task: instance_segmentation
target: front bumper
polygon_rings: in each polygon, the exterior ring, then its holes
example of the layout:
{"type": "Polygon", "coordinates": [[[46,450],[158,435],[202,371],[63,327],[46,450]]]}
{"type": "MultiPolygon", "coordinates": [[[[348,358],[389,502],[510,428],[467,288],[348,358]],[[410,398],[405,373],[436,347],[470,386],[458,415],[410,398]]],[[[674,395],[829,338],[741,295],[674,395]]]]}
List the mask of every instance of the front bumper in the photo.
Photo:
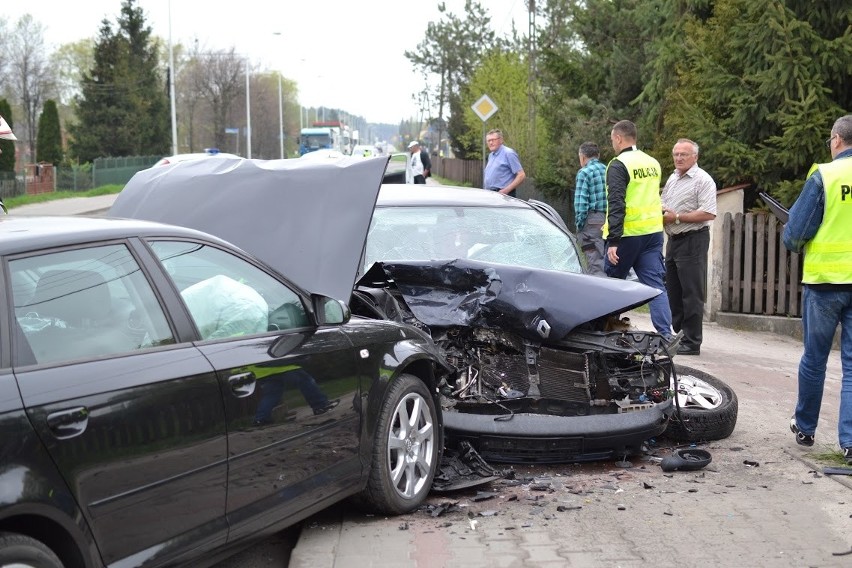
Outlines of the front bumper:
{"type": "Polygon", "coordinates": [[[457,412],[445,410],[443,414],[447,447],[453,447],[467,440],[486,461],[505,463],[560,463],[622,458],[626,455],[639,453],[645,441],[663,433],[674,410],[673,400],[667,400],[645,410],[616,414],[603,414],[583,416],[556,416],[514,413],[511,417],[457,412]]]}

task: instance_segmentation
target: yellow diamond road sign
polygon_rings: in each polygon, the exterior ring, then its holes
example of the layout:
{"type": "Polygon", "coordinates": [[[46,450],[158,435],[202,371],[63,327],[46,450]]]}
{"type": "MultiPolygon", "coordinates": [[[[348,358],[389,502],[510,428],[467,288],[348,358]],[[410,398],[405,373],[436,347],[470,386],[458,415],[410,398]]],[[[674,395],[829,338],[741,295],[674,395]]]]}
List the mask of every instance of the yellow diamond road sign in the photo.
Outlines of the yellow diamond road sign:
{"type": "Polygon", "coordinates": [[[498,109],[497,105],[486,95],[484,95],[474,103],[471,108],[483,122],[487,121],[498,109]]]}

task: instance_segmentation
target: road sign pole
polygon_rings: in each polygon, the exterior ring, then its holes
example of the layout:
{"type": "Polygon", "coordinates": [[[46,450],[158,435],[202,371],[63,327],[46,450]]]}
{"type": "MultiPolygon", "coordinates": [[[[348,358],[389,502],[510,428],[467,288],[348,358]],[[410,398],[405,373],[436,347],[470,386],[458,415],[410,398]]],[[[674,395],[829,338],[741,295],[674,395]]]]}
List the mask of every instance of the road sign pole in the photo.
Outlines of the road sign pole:
{"type": "Polygon", "coordinates": [[[485,140],[487,133],[486,125],[486,121],[483,121],[482,125],[482,142],[481,140],[482,148],[482,185],[484,188],[485,180],[486,154],[487,149],[485,140]]]}
{"type": "Polygon", "coordinates": [[[483,94],[471,107],[476,115],[481,119],[483,124],[482,133],[482,170],[483,174],[482,182],[483,188],[485,184],[486,152],[486,143],[485,139],[487,135],[486,122],[498,109],[497,105],[493,102],[487,94],[483,94]]]}

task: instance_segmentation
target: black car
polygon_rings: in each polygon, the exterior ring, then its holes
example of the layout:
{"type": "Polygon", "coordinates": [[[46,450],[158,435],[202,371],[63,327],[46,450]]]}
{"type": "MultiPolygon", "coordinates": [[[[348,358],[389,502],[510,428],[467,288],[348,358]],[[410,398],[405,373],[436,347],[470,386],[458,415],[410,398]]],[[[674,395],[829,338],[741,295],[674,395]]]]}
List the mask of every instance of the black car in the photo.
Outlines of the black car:
{"type": "MultiPolygon", "coordinates": [[[[184,566],[208,564],[234,549],[294,523],[343,498],[354,496],[364,505],[384,514],[415,509],[429,491],[444,446],[437,389],[444,364],[430,339],[413,326],[350,315],[347,304],[322,294],[311,293],[231,244],[195,230],[142,221],[89,218],[2,217],[0,221],[0,429],[0,565],[49,567],[136,566],[184,566]]],[[[319,259],[305,255],[301,263],[312,264],[319,259]]]]}
{"type": "Polygon", "coordinates": [[[587,275],[575,241],[555,211],[541,202],[527,202],[479,189],[434,186],[386,185],[375,195],[387,159],[353,161],[345,158],[322,164],[244,161],[197,164],[187,168],[137,174],[114,203],[112,214],[166,221],[208,231],[233,241],[274,266],[290,266],[303,251],[323,261],[312,274],[302,274],[303,285],[338,298],[351,293],[350,309],[361,316],[412,324],[432,336],[450,369],[440,387],[447,447],[469,443],[487,460],[506,462],[562,462],[617,458],[640,451],[647,440],[664,433],[679,440],[697,441],[724,438],[733,431],[737,413],[737,396],[723,381],[673,363],[676,346],[655,332],[636,331],[618,316],[651,300],[661,292],[638,283],[587,275]],[[348,202],[329,199],[325,194],[341,186],[347,189],[348,202]],[[337,275],[349,275],[352,263],[358,266],[358,282],[337,275]],[[374,179],[360,173],[374,165],[374,179]],[[264,227],[264,231],[248,231],[248,225],[264,227]]]}

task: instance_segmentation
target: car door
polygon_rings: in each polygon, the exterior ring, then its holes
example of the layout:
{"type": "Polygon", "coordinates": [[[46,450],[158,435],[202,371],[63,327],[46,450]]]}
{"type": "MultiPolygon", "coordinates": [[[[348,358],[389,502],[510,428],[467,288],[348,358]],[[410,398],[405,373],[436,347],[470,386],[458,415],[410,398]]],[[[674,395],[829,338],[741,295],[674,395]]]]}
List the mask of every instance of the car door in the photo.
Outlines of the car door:
{"type": "MultiPolygon", "coordinates": [[[[204,551],[226,542],[225,498],[227,469],[224,409],[220,390],[213,367],[191,342],[180,342],[130,242],[120,241],[16,256],[6,260],[13,307],[13,368],[29,419],[68,484],[97,541],[103,562],[158,565],[177,562],[192,551],[204,551]]],[[[136,245],[135,250],[148,255],[148,250],[136,245]]]]}
{"type": "Polygon", "coordinates": [[[281,523],[296,512],[353,485],[360,473],[358,451],[360,415],[358,401],[357,353],[346,335],[337,327],[318,327],[306,308],[306,296],[247,259],[221,249],[185,241],[152,240],[151,247],[166,268],[199,332],[197,346],[216,369],[224,395],[228,434],[229,471],[227,509],[232,539],[281,523]]]}

